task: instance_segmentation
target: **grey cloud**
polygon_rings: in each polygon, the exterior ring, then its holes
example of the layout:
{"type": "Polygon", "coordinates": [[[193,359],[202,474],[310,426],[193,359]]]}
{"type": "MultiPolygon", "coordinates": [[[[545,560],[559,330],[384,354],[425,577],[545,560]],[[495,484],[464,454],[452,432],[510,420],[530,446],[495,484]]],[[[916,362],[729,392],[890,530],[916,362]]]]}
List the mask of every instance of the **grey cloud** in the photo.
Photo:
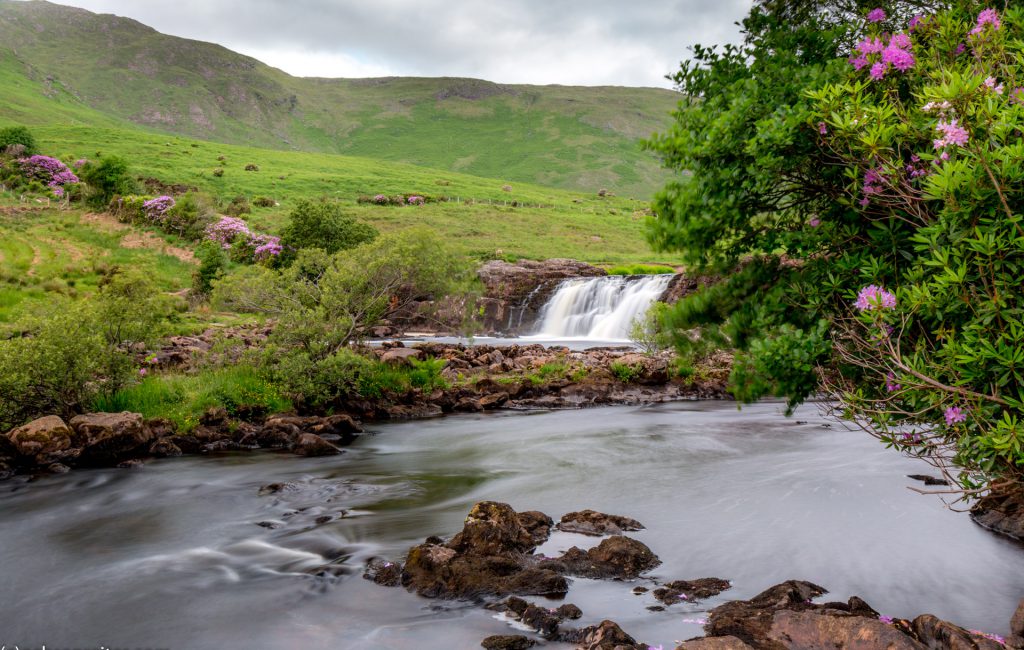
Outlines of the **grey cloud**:
{"type": "Polygon", "coordinates": [[[213,42],[266,59],[285,54],[291,74],[305,74],[302,54],[337,55],[395,75],[474,76],[501,82],[582,84],[665,85],[664,75],[673,71],[693,43],[718,43],[738,40],[738,28],[733,24],[747,13],[752,0],[722,0],[712,3],[695,0],[489,0],[63,0],[89,10],[128,16],[166,33],[213,42]]]}

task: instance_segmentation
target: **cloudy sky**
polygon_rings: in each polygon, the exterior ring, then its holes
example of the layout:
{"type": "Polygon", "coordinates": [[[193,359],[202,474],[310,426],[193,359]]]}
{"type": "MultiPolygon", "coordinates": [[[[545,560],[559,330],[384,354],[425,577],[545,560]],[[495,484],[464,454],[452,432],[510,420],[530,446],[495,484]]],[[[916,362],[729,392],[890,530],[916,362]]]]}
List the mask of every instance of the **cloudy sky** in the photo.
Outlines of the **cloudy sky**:
{"type": "Polygon", "coordinates": [[[736,24],[752,5],[749,0],[195,0],[55,0],[59,3],[131,17],[168,34],[218,43],[299,76],[357,77],[378,76],[467,76],[508,83],[595,85],[670,86],[664,75],[675,70],[691,45],[730,42],[739,38],[736,24]]]}

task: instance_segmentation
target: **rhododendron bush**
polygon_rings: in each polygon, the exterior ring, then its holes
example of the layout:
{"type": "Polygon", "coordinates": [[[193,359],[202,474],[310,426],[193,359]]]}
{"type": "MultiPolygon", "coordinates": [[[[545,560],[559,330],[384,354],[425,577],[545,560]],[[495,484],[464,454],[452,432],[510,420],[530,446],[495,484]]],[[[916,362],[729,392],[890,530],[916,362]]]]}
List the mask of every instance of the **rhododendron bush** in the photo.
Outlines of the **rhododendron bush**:
{"type": "Polygon", "coordinates": [[[649,233],[657,248],[681,251],[692,265],[724,274],[725,280],[685,298],[667,317],[683,352],[696,356],[719,344],[737,349],[732,391],[746,401],[770,394],[788,397],[791,408],[823,387],[848,417],[896,449],[930,460],[970,493],[995,481],[1020,481],[1024,473],[1024,224],[1022,217],[1024,174],[1024,11],[968,2],[928,9],[927,3],[894,3],[843,14],[820,4],[795,23],[791,8],[761,2],[745,23],[748,38],[742,47],[722,52],[704,51],[675,78],[689,98],[680,105],[674,128],[648,143],[672,166],[687,173],[660,193],[649,233]]]}

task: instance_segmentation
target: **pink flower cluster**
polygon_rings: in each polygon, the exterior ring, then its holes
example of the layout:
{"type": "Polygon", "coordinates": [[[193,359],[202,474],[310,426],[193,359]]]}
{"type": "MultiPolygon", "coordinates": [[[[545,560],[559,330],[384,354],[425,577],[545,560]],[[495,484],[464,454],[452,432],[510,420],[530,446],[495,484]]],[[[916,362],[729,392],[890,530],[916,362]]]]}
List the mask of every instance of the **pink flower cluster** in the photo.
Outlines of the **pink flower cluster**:
{"type": "Polygon", "coordinates": [[[998,83],[995,77],[989,76],[984,80],[984,86],[998,95],[1002,95],[1004,91],[1004,84],[998,83]]]}
{"type": "Polygon", "coordinates": [[[46,183],[58,198],[64,195],[65,186],[79,182],[79,178],[61,161],[52,157],[41,155],[35,155],[28,158],[22,158],[17,161],[22,173],[26,179],[40,181],[46,183]]]}
{"type": "Polygon", "coordinates": [[[955,424],[964,422],[966,419],[966,413],[959,406],[945,408],[944,415],[945,421],[948,426],[951,426],[955,424]]]}
{"type": "Polygon", "coordinates": [[[175,206],[176,202],[171,196],[163,195],[144,202],[143,207],[147,218],[156,222],[162,221],[167,212],[175,206]]]}
{"type": "Polygon", "coordinates": [[[896,298],[894,294],[876,285],[870,285],[861,289],[855,303],[856,308],[863,311],[890,309],[895,308],[896,304],[896,298]]]}
{"type": "Polygon", "coordinates": [[[231,249],[234,244],[243,244],[253,250],[253,258],[257,261],[267,260],[282,254],[283,248],[279,237],[252,232],[244,220],[234,217],[225,216],[206,228],[206,236],[207,240],[217,243],[225,250],[231,249]]]}
{"type": "Polygon", "coordinates": [[[254,259],[260,261],[272,258],[279,255],[283,252],[283,248],[281,244],[280,237],[262,234],[254,234],[250,239],[250,243],[254,248],[254,259]]]}
{"type": "Polygon", "coordinates": [[[870,76],[877,81],[883,79],[890,69],[894,68],[901,72],[905,72],[913,67],[916,61],[912,53],[913,44],[909,36],[904,33],[898,33],[890,37],[887,43],[878,37],[866,38],[858,44],[856,48],[857,56],[852,57],[849,61],[858,71],[870,64],[870,76]]]}
{"type": "Polygon", "coordinates": [[[234,217],[223,216],[218,221],[206,227],[206,235],[208,240],[220,244],[222,248],[226,250],[231,248],[232,244],[243,239],[247,241],[252,237],[252,233],[244,220],[234,217]]]}
{"type": "Polygon", "coordinates": [[[379,205],[383,205],[388,204],[389,200],[387,196],[383,194],[378,194],[373,197],[373,202],[379,205]]]}
{"type": "Polygon", "coordinates": [[[969,32],[970,36],[976,36],[984,32],[987,25],[991,25],[994,32],[1001,28],[1001,22],[999,14],[995,9],[988,8],[980,12],[977,19],[975,27],[969,32]]]}
{"type": "Polygon", "coordinates": [[[410,205],[423,205],[425,201],[424,197],[417,195],[413,195],[408,197],[407,202],[410,205]]]}
{"type": "Polygon", "coordinates": [[[887,18],[885,11],[881,8],[876,8],[867,13],[867,19],[869,22],[876,23],[882,22],[887,18]]]}
{"type": "Polygon", "coordinates": [[[935,129],[943,136],[934,140],[933,145],[936,150],[943,149],[949,145],[953,145],[962,147],[966,145],[969,139],[969,135],[965,129],[957,123],[957,119],[954,118],[948,121],[940,120],[935,129]]]}

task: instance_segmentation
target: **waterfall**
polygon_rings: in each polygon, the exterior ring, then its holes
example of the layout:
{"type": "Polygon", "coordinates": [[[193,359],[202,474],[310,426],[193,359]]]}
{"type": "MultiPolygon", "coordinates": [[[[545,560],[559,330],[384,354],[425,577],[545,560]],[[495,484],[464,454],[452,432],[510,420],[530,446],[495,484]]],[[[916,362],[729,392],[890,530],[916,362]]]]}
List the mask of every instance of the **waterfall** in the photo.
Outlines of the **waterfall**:
{"type": "Polygon", "coordinates": [[[633,321],[643,316],[650,307],[664,292],[673,277],[672,273],[649,276],[610,276],[563,281],[541,311],[535,336],[545,338],[583,338],[605,340],[628,340],[633,321]]]}

